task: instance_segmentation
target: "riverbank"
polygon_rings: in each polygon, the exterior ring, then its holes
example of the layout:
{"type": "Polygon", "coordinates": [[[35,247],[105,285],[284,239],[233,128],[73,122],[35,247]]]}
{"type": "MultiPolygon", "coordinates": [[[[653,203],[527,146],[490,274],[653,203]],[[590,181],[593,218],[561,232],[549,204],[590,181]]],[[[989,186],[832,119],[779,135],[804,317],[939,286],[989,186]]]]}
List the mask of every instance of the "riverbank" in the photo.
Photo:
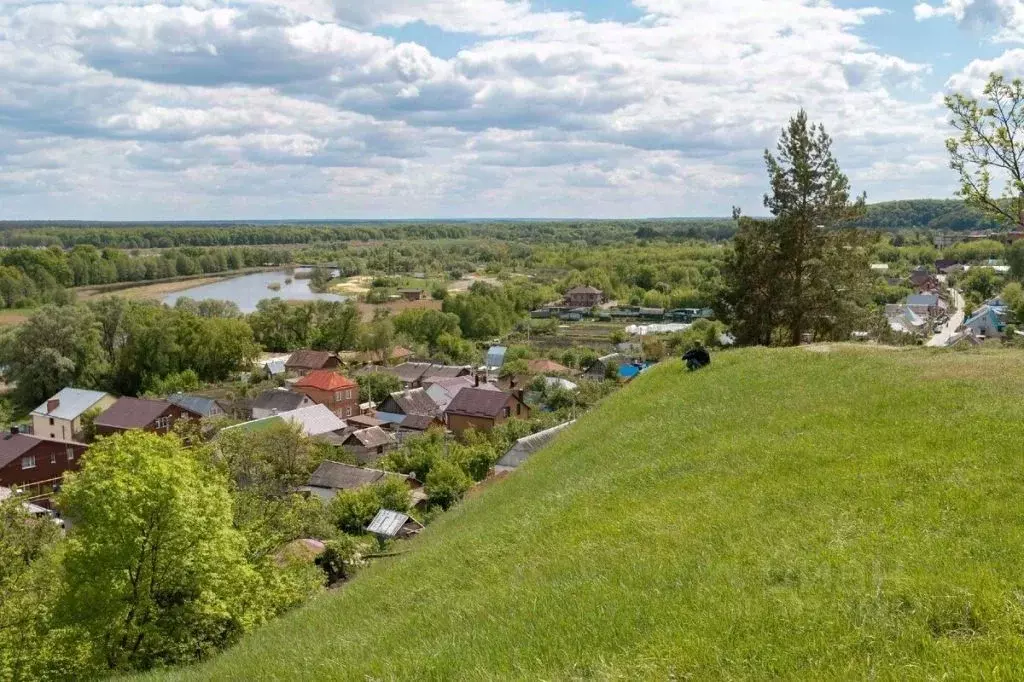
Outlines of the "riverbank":
{"type": "Polygon", "coordinates": [[[79,302],[86,302],[98,298],[115,295],[136,300],[159,300],[170,294],[236,277],[263,272],[287,270],[289,267],[262,267],[236,270],[220,273],[197,276],[178,277],[142,282],[125,282],[105,285],[78,287],[73,289],[79,302]]]}

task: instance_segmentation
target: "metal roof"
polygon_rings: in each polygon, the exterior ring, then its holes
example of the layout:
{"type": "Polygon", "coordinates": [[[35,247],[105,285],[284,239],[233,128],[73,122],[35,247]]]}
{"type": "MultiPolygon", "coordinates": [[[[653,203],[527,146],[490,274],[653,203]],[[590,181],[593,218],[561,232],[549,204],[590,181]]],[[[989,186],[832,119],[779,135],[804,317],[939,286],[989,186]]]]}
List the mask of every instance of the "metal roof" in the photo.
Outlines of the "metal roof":
{"type": "Polygon", "coordinates": [[[469,416],[476,416],[490,418],[496,418],[501,415],[512,395],[502,392],[473,387],[462,389],[449,404],[445,413],[469,416]]]}
{"type": "Polygon", "coordinates": [[[408,515],[391,510],[381,509],[367,527],[368,532],[391,538],[395,537],[409,519],[408,515]]]}
{"type": "Polygon", "coordinates": [[[281,413],[277,416],[294,424],[298,424],[306,435],[311,437],[345,429],[347,425],[343,420],[336,415],[326,406],[319,404],[281,413]]]}
{"type": "Polygon", "coordinates": [[[280,388],[276,389],[271,389],[260,394],[252,403],[252,408],[264,410],[276,410],[280,412],[290,411],[298,409],[305,403],[312,402],[306,395],[280,388]]]}
{"type": "Polygon", "coordinates": [[[571,421],[517,440],[509,450],[496,462],[496,467],[502,469],[513,469],[517,467],[534,453],[546,446],[562,431],[570,426],[575,422],[571,421]]]}
{"type": "Polygon", "coordinates": [[[107,396],[104,392],[72,388],[68,387],[63,389],[32,411],[32,414],[56,419],[73,420],[77,418],[107,396]],[[58,406],[51,412],[47,410],[49,403],[54,400],[60,401],[58,406]]]}
{"type": "Polygon", "coordinates": [[[167,401],[191,412],[207,417],[224,412],[214,399],[203,396],[192,395],[181,393],[176,393],[167,397],[167,401]]]}

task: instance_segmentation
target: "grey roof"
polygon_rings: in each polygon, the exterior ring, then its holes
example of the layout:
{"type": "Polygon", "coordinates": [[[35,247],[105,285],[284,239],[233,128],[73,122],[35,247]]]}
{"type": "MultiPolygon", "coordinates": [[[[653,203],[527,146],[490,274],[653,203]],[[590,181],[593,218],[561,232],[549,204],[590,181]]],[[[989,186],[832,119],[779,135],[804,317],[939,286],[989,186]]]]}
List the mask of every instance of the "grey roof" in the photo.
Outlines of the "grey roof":
{"type": "Polygon", "coordinates": [[[66,420],[74,420],[80,416],[108,395],[104,392],[72,388],[68,387],[61,390],[54,396],[33,410],[32,414],[47,417],[66,420]],[[59,404],[51,413],[47,408],[51,400],[58,400],[59,404]]]}
{"type": "Polygon", "coordinates": [[[401,428],[418,431],[427,431],[435,422],[435,418],[428,415],[407,415],[398,423],[401,428]]]}
{"type": "Polygon", "coordinates": [[[473,387],[461,390],[450,403],[446,411],[447,414],[452,414],[493,418],[500,416],[511,395],[500,391],[496,391],[473,387]]]}
{"type": "Polygon", "coordinates": [[[172,395],[168,396],[167,401],[191,412],[207,417],[221,413],[222,409],[215,399],[202,396],[177,393],[172,395]]]}
{"type": "Polygon", "coordinates": [[[252,402],[252,409],[275,410],[282,412],[298,409],[308,398],[303,394],[282,389],[271,389],[262,393],[252,402]]]}
{"type": "Polygon", "coordinates": [[[375,426],[380,426],[385,423],[384,421],[367,415],[355,415],[346,418],[346,420],[350,426],[361,428],[369,428],[375,426]]]}
{"type": "Polygon", "coordinates": [[[390,394],[390,398],[401,411],[401,413],[408,415],[423,415],[432,416],[437,415],[439,411],[439,407],[423,388],[418,388],[409,390],[397,392],[390,394]]]}
{"type": "Polygon", "coordinates": [[[342,463],[326,460],[312,473],[307,485],[311,487],[327,488],[339,490],[355,490],[377,482],[386,477],[388,473],[384,471],[372,469],[367,469],[342,463]]]}
{"type": "Polygon", "coordinates": [[[546,446],[562,431],[570,426],[575,422],[571,421],[520,439],[497,461],[496,468],[513,469],[517,467],[534,453],[546,446]]]}
{"type": "Polygon", "coordinates": [[[915,294],[917,295],[912,295],[907,298],[907,305],[930,306],[937,306],[939,301],[938,295],[934,294],[915,294]]]}
{"type": "Polygon", "coordinates": [[[370,523],[367,528],[369,532],[386,537],[392,538],[398,535],[404,525],[410,521],[410,517],[405,514],[391,510],[381,509],[370,523]]]}
{"type": "Polygon", "coordinates": [[[394,436],[386,432],[378,426],[368,428],[359,430],[351,433],[348,438],[355,438],[364,448],[375,448],[388,445],[392,445],[396,442],[394,436]]]}
{"type": "Polygon", "coordinates": [[[292,423],[300,425],[305,435],[312,437],[331,432],[342,430],[346,428],[345,422],[324,405],[314,405],[278,414],[277,416],[292,423]]]}
{"type": "MultiPolygon", "coordinates": [[[[25,501],[22,506],[28,514],[34,516],[51,515],[52,511],[45,508],[25,501]]],[[[10,489],[6,487],[0,486],[0,502],[8,499],[13,496],[14,492],[10,489]]]]}

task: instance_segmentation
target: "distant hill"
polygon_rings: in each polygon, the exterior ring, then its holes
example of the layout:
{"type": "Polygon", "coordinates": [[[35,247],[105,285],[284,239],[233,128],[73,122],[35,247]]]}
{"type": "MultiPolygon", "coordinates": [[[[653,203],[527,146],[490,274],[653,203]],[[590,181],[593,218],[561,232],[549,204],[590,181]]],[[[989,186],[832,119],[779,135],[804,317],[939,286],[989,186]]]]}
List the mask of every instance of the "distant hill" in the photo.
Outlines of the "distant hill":
{"type": "Polygon", "coordinates": [[[922,199],[912,200],[884,202],[868,205],[866,216],[852,223],[856,227],[882,229],[902,229],[909,228],[951,231],[968,231],[998,229],[999,223],[989,218],[976,209],[967,207],[961,200],[944,200],[922,199]]]}
{"type": "Polygon", "coordinates": [[[517,471],[438,519],[394,557],[377,561],[347,585],[257,631],[232,650],[198,667],[152,675],[168,679],[496,680],[635,679],[974,679],[1005,676],[1024,667],[1022,572],[1024,549],[1019,425],[1024,419],[1024,365],[1016,352],[934,353],[839,347],[824,351],[751,349],[719,353],[710,368],[690,375],[675,360],[658,367],[611,397],[517,471]]]}

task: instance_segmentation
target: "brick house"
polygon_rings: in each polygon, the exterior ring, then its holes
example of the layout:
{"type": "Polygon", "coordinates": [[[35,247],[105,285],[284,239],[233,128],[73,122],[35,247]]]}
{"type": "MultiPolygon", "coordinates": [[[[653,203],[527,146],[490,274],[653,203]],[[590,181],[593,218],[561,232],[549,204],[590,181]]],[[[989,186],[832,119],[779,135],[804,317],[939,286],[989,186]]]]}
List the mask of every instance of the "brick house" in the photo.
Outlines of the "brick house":
{"type": "Polygon", "coordinates": [[[284,364],[287,372],[302,375],[318,370],[334,369],[340,366],[340,360],[336,355],[326,351],[302,350],[293,353],[284,364]]]}
{"type": "Polygon", "coordinates": [[[445,413],[448,427],[459,436],[470,427],[480,431],[489,431],[510,419],[528,419],[530,415],[530,408],[523,400],[520,394],[512,394],[499,391],[489,390],[474,387],[462,389],[450,403],[445,413]]]}
{"type": "Polygon", "coordinates": [[[119,399],[109,408],[97,417],[95,423],[97,436],[107,436],[131,430],[142,430],[162,435],[171,431],[176,423],[181,420],[199,420],[202,415],[164,400],[151,400],[127,397],[119,399]]]}
{"type": "Polygon", "coordinates": [[[599,305],[604,302],[604,295],[602,291],[593,287],[587,286],[581,286],[568,290],[565,294],[565,302],[569,307],[576,308],[590,308],[599,305]]]}
{"type": "Polygon", "coordinates": [[[310,373],[298,381],[292,386],[293,390],[306,396],[315,403],[326,406],[339,417],[348,417],[359,414],[359,386],[355,381],[329,370],[318,370],[310,373]]]}
{"type": "MultiPolygon", "coordinates": [[[[59,488],[65,472],[79,469],[82,454],[86,452],[87,446],[79,442],[54,440],[17,433],[9,433],[0,438],[0,485],[10,488],[26,488],[30,496],[43,495],[49,496],[59,488]]],[[[49,503],[45,498],[33,500],[44,507],[49,503]]]]}

